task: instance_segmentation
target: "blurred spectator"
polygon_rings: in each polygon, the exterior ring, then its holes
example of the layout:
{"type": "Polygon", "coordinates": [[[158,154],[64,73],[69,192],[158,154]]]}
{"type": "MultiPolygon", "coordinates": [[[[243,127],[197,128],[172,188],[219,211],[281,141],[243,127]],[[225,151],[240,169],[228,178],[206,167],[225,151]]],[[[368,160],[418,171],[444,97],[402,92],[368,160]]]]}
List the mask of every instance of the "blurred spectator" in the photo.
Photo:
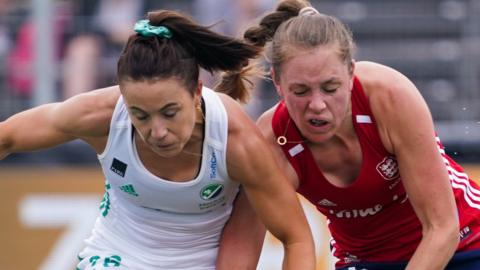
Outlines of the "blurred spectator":
{"type": "Polygon", "coordinates": [[[131,0],[104,0],[100,1],[86,1],[91,3],[76,4],[78,11],[82,13],[83,17],[93,17],[89,24],[85,21],[79,20],[82,31],[71,39],[66,47],[63,72],[63,99],[67,98],[82,92],[109,85],[114,84],[116,70],[115,60],[118,56],[125,42],[132,30],[132,26],[139,18],[143,12],[143,1],[131,0]],[[91,6],[96,3],[94,10],[91,6]]]}
{"type": "MultiPolygon", "coordinates": [[[[34,81],[33,71],[35,58],[35,47],[37,36],[36,26],[32,20],[31,14],[29,11],[25,16],[23,23],[21,24],[15,39],[12,45],[12,49],[7,53],[7,79],[8,87],[16,96],[27,99],[31,98],[34,81]]],[[[53,20],[53,34],[54,46],[54,55],[56,61],[60,59],[64,40],[65,28],[70,18],[69,9],[67,3],[60,1],[54,3],[53,20]]]]}
{"type": "MultiPolygon", "coordinates": [[[[200,23],[206,25],[212,25],[214,30],[239,38],[243,38],[242,34],[248,27],[254,24],[261,15],[275,6],[277,0],[244,0],[240,1],[236,0],[194,0],[192,12],[200,23]]],[[[252,93],[255,97],[246,106],[248,113],[254,118],[258,117],[261,112],[268,106],[260,103],[259,100],[267,100],[271,99],[269,92],[265,90],[265,83],[262,81],[254,81],[255,89],[252,93]]],[[[218,74],[212,75],[203,70],[201,77],[205,85],[212,87],[218,78],[218,74]]]]}
{"type": "Polygon", "coordinates": [[[248,24],[253,24],[263,13],[272,8],[276,4],[277,0],[244,0],[240,1],[234,0],[193,0],[193,13],[200,23],[207,25],[214,25],[215,23],[214,29],[223,33],[241,38],[243,31],[247,28],[248,24]]]}
{"type": "Polygon", "coordinates": [[[4,57],[6,56],[9,46],[10,41],[8,35],[8,25],[7,18],[9,0],[0,0],[0,59],[2,63],[6,63],[4,61],[4,57]]]}
{"type": "MultiPolygon", "coordinates": [[[[115,60],[118,56],[128,35],[132,31],[131,26],[141,15],[143,11],[143,1],[129,0],[87,0],[71,1],[52,1],[54,7],[52,24],[54,28],[54,56],[60,65],[59,87],[60,91],[59,99],[64,99],[81,92],[113,84],[115,76],[115,60]]],[[[7,87],[16,97],[26,100],[31,98],[35,79],[33,75],[36,32],[34,23],[31,17],[31,11],[27,10],[24,14],[11,48],[6,56],[7,72],[7,87]]],[[[0,58],[2,54],[2,49],[5,45],[3,41],[1,27],[0,28],[0,58]]],[[[7,0],[0,0],[0,16],[6,6],[7,0]]]]}

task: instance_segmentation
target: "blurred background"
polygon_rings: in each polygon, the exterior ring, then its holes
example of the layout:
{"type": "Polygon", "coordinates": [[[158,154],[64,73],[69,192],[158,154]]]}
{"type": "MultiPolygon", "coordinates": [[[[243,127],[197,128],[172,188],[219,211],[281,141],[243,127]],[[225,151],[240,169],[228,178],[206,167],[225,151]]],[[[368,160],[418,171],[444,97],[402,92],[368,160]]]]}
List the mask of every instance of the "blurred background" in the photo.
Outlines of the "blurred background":
{"type": "MultiPolygon", "coordinates": [[[[32,0],[0,0],[0,122],[20,111],[45,103],[65,100],[75,94],[115,84],[116,61],[127,37],[131,34],[134,22],[144,17],[146,11],[158,9],[174,9],[188,13],[196,20],[226,34],[241,37],[244,30],[266,11],[276,6],[277,0],[32,0]]],[[[437,131],[451,157],[465,166],[473,178],[479,179],[480,145],[480,16],[480,0],[348,0],[311,0],[312,4],[321,12],[337,16],[349,26],[357,43],[356,60],[375,61],[397,69],[409,77],[417,86],[431,109],[437,131]]],[[[0,244],[0,270],[47,269],[52,270],[73,269],[76,255],[82,240],[89,232],[102,194],[103,180],[94,152],[80,141],[73,141],[62,146],[43,151],[10,155],[0,163],[0,244]]],[[[328,269],[333,262],[328,253],[328,234],[324,228],[324,221],[309,204],[304,203],[318,244],[319,269],[328,269]]],[[[254,119],[279,100],[270,82],[258,82],[251,101],[245,108],[254,119]]],[[[279,269],[281,246],[268,235],[259,269],[279,269]]],[[[202,77],[206,86],[212,86],[217,76],[204,73],[202,77]]]]}

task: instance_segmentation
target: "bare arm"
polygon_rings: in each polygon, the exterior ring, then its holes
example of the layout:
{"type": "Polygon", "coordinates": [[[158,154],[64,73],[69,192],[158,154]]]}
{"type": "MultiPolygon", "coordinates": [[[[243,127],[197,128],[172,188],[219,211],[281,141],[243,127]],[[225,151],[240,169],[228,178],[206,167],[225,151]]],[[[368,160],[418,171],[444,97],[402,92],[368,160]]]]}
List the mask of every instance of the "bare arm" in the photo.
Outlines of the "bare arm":
{"type": "MultiPolygon", "coordinates": [[[[229,173],[232,179],[239,181],[243,186],[250,202],[258,216],[272,234],[282,242],[285,250],[284,269],[315,269],[315,255],[313,241],[309,227],[297,196],[292,186],[287,180],[277,164],[267,143],[256,126],[241,109],[238,104],[228,98],[223,98],[229,113],[229,135],[227,163],[229,173]]],[[[252,237],[246,233],[243,237],[243,242],[252,237]]]]}
{"type": "Polygon", "coordinates": [[[216,269],[221,270],[232,270],[239,269],[246,270],[250,269],[255,270],[257,266],[264,240],[266,231],[265,227],[255,213],[242,188],[238,196],[237,196],[232,214],[223,230],[221,242],[217,259],[216,269]]]}
{"type": "Polygon", "coordinates": [[[111,87],[90,92],[73,97],[61,103],[52,103],[39,106],[19,113],[0,123],[0,158],[5,158],[9,153],[39,150],[51,147],[79,138],[85,140],[97,150],[102,148],[102,142],[108,134],[109,124],[115,103],[120,93],[116,87],[111,87]]]}
{"type": "Polygon", "coordinates": [[[369,94],[371,107],[374,115],[377,120],[382,140],[387,149],[396,155],[398,161],[403,183],[411,203],[422,225],[423,237],[406,269],[443,269],[451,258],[456,249],[459,239],[458,217],[453,194],[449,181],[448,175],[436,145],[433,124],[428,108],[416,87],[405,77],[394,70],[382,66],[367,63],[364,67],[358,65],[360,80],[366,78],[365,89],[377,89],[369,94]],[[383,78],[379,81],[368,82],[368,78],[383,78]]]}
{"type": "Polygon", "coordinates": [[[298,176],[294,169],[288,160],[280,147],[277,142],[277,138],[274,133],[272,126],[272,120],[276,107],[276,105],[261,115],[258,119],[256,124],[269,144],[274,156],[282,171],[292,185],[295,190],[297,190],[299,185],[299,181],[298,176]]]}

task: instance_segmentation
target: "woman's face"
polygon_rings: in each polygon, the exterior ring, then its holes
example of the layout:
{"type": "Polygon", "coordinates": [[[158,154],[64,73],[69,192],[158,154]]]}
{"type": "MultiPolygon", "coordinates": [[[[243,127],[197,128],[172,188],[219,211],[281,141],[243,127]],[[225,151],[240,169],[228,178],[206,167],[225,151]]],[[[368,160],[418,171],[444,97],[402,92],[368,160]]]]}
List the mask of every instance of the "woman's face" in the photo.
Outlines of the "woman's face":
{"type": "Polygon", "coordinates": [[[352,76],[347,65],[338,57],[335,47],[329,46],[322,46],[315,49],[306,51],[300,51],[294,56],[283,63],[281,67],[281,72],[279,80],[274,83],[280,96],[284,99],[290,115],[304,137],[314,143],[323,143],[333,136],[349,114],[350,106],[350,96],[353,83],[352,76]]]}
{"type": "Polygon", "coordinates": [[[172,157],[178,155],[190,139],[195,125],[195,121],[198,116],[196,107],[200,100],[201,92],[201,83],[199,83],[193,97],[184,85],[179,81],[173,78],[151,81],[129,81],[122,83],[122,94],[128,109],[129,115],[133,124],[141,138],[154,152],[163,157],[172,157]]]}

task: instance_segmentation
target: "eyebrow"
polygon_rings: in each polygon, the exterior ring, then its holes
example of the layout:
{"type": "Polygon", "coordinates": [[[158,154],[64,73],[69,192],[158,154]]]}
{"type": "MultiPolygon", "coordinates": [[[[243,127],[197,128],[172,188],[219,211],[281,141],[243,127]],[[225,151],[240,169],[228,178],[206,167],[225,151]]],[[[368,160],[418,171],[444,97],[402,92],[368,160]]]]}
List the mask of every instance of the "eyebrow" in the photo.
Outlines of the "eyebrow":
{"type": "Polygon", "coordinates": [[[337,79],[339,78],[334,77],[332,78],[330,78],[330,79],[323,82],[322,81],[322,85],[331,84],[338,84],[342,83],[337,79]]]}
{"type": "Polygon", "coordinates": [[[306,87],[307,85],[303,83],[292,83],[289,87],[289,88],[302,87],[306,87]]]}
{"type": "MultiPolygon", "coordinates": [[[[336,85],[341,84],[341,80],[340,82],[339,79],[335,77],[334,77],[320,83],[320,85],[336,85]]],[[[287,88],[292,89],[299,87],[308,87],[307,84],[302,83],[298,83],[297,82],[293,83],[287,88]]]]}
{"type": "MultiPolygon", "coordinates": [[[[159,111],[163,111],[175,106],[180,106],[176,103],[172,103],[174,102],[170,103],[169,103],[162,107],[159,111]]],[[[130,109],[133,110],[143,113],[148,114],[146,113],[149,113],[144,110],[136,106],[130,106],[130,109]]]]}

